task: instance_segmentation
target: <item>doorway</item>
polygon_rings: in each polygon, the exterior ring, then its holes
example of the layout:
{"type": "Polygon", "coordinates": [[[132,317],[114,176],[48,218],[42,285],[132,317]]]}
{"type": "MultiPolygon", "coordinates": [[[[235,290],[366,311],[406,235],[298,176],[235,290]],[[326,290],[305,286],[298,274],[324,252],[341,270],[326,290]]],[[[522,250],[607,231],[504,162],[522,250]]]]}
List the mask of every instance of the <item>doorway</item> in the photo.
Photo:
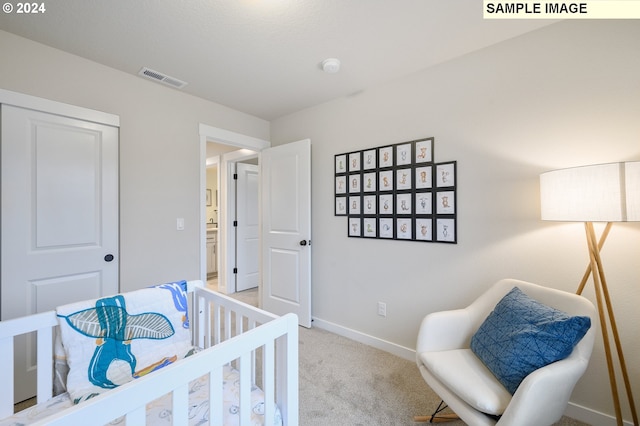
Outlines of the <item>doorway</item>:
{"type": "Polygon", "coordinates": [[[258,259],[259,255],[257,221],[258,198],[257,177],[259,160],[257,152],[215,142],[206,142],[206,190],[205,202],[206,236],[206,281],[215,289],[227,294],[258,287],[258,259]],[[254,173],[246,173],[248,168],[254,173]]]}
{"type": "MultiPolygon", "coordinates": [[[[311,184],[311,141],[306,139],[271,148],[267,141],[206,125],[200,124],[200,154],[201,257],[201,279],[206,281],[206,216],[205,212],[206,182],[206,149],[208,141],[251,150],[259,154],[260,166],[259,210],[260,232],[260,283],[258,289],[259,306],[278,315],[296,313],[301,326],[310,327],[311,321],[311,184]],[[292,231],[285,233],[290,237],[283,240],[275,238],[285,229],[292,231]],[[278,254],[285,254],[286,260],[278,254]]],[[[229,195],[219,190],[220,202],[219,223],[224,225],[219,231],[219,243],[223,257],[230,252],[231,240],[227,235],[229,218],[225,219],[224,198],[229,195]]],[[[220,161],[220,188],[224,185],[222,181],[229,173],[227,161],[220,161]]],[[[227,284],[224,274],[230,272],[221,268],[218,273],[220,283],[227,284]]]]}
{"type": "Polygon", "coordinates": [[[219,188],[218,181],[219,161],[220,155],[207,158],[206,180],[206,262],[207,282],[214,285],[217,290],[218,266],[218,254],[220,250],[218,246],[219,213],[219,188]]]}
{"type": "Polygon", "coordinates": [[[206,281],[209,274],[211,264],[210,257],[212,249],[216,249],[216,269],[218,289],[221,293],[231,294],[237,291],[234,270],[237,264],[236,259],[237,248],[234,224],[236,203],[235,191],[230,190],[235,186],[233,176],[236,171],[236,163],[244,161],[257,162],[261,150],[269,146],[269,142],[248,136],[201,124],[200,129],[201,157],[201,246],[201,280],[206,281]],[[208,168],[217,169],[217,189],[208,184],[207,173],[208,168]],[[207,189],[211,189],[210,202],[213,206],[207,206],[209,197],[207,189]],[[215,248],[212,242],[215,227],[215,248]],[[211,207],[217,205],[217,212],[212,211],[211,207]]]}

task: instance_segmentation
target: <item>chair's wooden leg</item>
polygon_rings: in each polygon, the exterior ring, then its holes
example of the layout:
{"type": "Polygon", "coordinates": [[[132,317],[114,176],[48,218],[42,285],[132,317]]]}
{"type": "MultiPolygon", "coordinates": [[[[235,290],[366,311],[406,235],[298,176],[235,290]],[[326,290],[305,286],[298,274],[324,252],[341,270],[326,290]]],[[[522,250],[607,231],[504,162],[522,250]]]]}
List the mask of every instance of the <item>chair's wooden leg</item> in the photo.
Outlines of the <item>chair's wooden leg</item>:
{"type": "Polygon", "coordinates": [[[452,421],[459,420],[459,417],[455,414],[433,414],[435,415],[423,416],[414,416],[414,422],[421,423],[426,423],[424,422],[433,423],[449,422],[452,421]]]}

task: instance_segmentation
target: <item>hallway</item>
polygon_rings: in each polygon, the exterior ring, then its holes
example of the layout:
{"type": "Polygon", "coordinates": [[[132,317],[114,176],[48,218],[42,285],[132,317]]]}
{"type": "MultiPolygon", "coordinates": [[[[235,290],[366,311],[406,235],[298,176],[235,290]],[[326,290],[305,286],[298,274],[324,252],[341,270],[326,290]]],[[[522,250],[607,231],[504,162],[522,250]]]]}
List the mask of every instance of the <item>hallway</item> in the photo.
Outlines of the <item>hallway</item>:
{"type": "MultiPolygon", "coordinates": [[[[230,297],[248,304],[255,307],[258,307],[258,302],[259,294],[258,287],[256,287],[251,289],[231,294],[228,296],[230,297]]],[[[215,277],[207,280],[207,288],[214,291],[218,291],[218,279],[219,278],[215,277]]]]}

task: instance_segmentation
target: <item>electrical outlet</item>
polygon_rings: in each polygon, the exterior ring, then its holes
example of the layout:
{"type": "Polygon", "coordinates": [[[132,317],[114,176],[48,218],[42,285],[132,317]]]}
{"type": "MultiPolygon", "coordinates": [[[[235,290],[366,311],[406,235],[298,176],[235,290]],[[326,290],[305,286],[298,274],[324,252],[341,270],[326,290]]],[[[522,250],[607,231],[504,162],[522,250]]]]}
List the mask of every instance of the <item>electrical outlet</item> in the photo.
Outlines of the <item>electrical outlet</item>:
{"type": "Polygon", "coordinates": [[[179,232],[180,231],[184,230],[185,226],[184,218],[177,218],[176,223],[176,228],[179,232]]]}
{"type": "Polygon", "coordinates": [[[378,302],[378,315],[384,317],[386,317],[386,303],[382,302],[378,302]]]}

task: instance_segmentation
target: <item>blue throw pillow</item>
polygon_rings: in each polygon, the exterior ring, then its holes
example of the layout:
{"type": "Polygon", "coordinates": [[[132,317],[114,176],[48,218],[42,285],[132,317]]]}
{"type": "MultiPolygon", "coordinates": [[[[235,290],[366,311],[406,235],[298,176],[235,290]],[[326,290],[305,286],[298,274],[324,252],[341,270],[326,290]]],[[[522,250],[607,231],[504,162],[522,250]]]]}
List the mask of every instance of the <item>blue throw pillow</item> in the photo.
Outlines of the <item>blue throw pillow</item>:
{"type": "Polygon", "coordinates": [[[471,339],[471,349],[482,361],[511,394],[514,394],[523,379],[535,370],[549,364],[563,359],[570,355],[574,347],[582,338],[591,326],[591,319],[586,316],[572,316],[530,298],[515,286],[496,306],[471,339]]]}

